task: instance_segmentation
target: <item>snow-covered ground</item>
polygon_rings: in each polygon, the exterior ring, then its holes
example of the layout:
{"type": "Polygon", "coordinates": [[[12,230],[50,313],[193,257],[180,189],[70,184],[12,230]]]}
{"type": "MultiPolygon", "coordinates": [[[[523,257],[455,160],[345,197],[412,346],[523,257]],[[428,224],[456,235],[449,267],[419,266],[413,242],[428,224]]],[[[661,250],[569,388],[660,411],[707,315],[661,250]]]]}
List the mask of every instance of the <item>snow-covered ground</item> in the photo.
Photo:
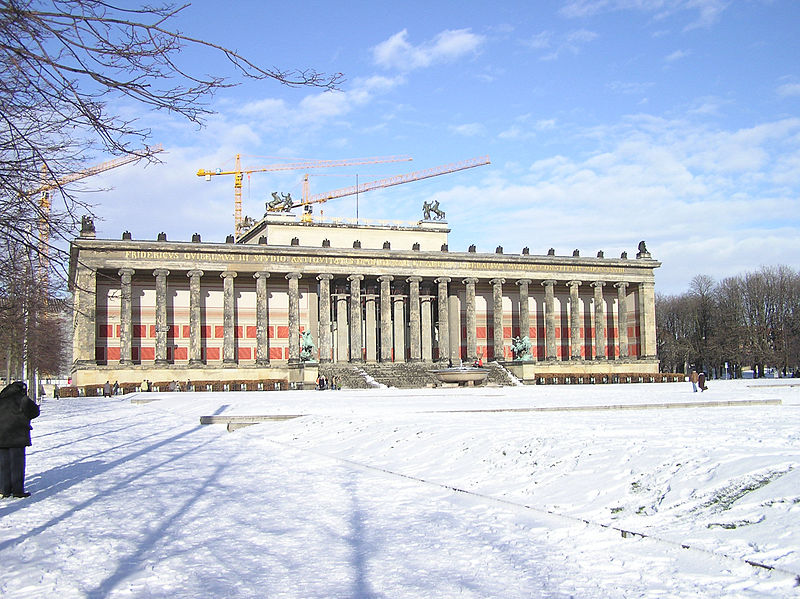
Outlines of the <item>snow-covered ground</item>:
{"type": "Polygon", "coordinates": [[[800,386],[749,381],[711,382],[709,392],[693,394],[689,383],[458,389],[134,394],[122,398],[45,400],[28,455],[28,500],[0,500],[0,596],[6,598],[411,597],[794,597],[800,594],[800,386]],[[201,415],[303,415],[228,432],[223,424],[200,425],[201,415]],[[782,404],[721,407],[657,408],[651,404],[781,399],[782,404]]]}

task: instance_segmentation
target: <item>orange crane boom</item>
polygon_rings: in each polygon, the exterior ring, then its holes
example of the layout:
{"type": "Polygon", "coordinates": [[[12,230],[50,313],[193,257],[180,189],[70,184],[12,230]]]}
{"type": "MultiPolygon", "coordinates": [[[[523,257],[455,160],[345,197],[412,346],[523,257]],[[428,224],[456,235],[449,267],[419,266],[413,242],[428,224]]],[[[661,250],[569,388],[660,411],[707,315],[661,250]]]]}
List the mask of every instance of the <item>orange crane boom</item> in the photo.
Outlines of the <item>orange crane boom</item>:
{"type": "Polygon", "coordinates": [[[489,156],[484,156],[428,169],[368,182],[344,188],[309,196],[308,200],[293,204],[292,208],[315,203],[322,203],[332,199],[343,197],[376,189],[383,188],[437,176],[490,164],[489,156]]]}
{"type": "Polygon", "coordinates": [[[380,163],[411,161],[412,157],[404,156],[374,157],[354,159],[326,160],[305,160],[297,162],[277,164],[255,167],[241,167],[241,154],[236,154],[234,170],[210,169],[198,169],[197,176],[204,177],[206,181],[210,181],[212,176],[223,175],[234,175],[234,228],[235,236],[239,237],[242,226],[242,184],[244,175],[259,172],[291,170],[307,170],[319,168],[325,168],[380,163]]]}

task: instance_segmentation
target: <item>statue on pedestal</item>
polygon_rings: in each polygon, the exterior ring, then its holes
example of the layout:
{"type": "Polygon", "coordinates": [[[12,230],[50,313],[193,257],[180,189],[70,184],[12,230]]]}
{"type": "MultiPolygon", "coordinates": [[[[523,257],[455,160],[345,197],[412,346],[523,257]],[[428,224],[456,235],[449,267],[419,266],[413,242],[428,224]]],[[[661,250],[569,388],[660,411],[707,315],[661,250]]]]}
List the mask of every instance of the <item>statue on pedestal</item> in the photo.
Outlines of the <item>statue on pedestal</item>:
{"type": "Polygon", "coordinates": [[[300,336],[300,349],[301,347],[300,356],[301,362],[313,361],[315,356],[315,347],[312,339],[312,335],[307,331],[303,331],[300,336]]]}
{"type": "Polygon", "coordinates": [[[512,339],[512,350],[514,354],[514,361],[530,361],[532,358],[530,351],[532,344],[530,339],[527,335],[523,337],[518,336],[512,339]]]}

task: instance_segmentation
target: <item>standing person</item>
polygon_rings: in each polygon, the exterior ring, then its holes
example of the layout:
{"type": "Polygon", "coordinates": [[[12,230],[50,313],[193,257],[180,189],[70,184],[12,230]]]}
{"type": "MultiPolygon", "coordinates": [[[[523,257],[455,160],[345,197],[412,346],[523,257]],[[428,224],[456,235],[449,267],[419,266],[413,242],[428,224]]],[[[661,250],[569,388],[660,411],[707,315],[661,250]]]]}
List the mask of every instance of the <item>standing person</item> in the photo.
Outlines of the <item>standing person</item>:
{"type": "Polygon", "coordinates": [[[53,395],[54,399],[59,399],[59,392],[60,392],[58,384],[55,384],[54,387],[53,391],[53,395]]]}
{"type": "Polygon", "coordinates": [[[701,391],[702,392],[706,390],[707,390],[706,383],[705,385],[706,377],[706,376],[704,372],[700,372],[698,376],[698,385],[701,391]]]}
{"type": "Polygon", "coordinates": [[[142,392],[148,392],[149,390],[149,381],[145,378],[142,382],[142,383],[140,388],[142,392]]]}
{"type": "Polygon", "coordinates": [[[689,378],[692,384],[693,390],[693,392],[697,392],[697,385],[699,378],[698,373],[694,370],[692,370],[689,378]]]}
{"type": "Polygon", "coordinates": [[[112,389],[109,381],[107,380],[104,385],[103,388],[103,397],[111,397],[111,391],[112,389]]]}
{"type": "Polygon", "coordinates": [[[118,395],[120,387],[119,386],[118,381],[115,381],[115,382],[112,388],[112,392],[114,396],[118,395]]]}
{"type": "Polygon", "coordinates": [[[39,406],[27,395],[27,387],[24,382],[14,382],[0,391],[0,496],[4,498],[10,496],[22,498],[31,496],[24,489],[25,467],[25,448],[31,445],[31,428],[30,421],[40,414],[39,406]]]}

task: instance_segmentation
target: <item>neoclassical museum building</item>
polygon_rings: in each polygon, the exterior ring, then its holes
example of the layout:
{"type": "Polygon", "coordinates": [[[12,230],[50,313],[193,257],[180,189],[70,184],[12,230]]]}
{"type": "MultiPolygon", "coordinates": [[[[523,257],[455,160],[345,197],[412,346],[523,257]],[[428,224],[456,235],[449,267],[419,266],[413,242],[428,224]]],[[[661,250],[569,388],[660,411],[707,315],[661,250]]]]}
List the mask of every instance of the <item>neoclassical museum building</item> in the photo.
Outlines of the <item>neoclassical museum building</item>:
{"type": "Polygon", "coordinates": [[[471,363],[478,358],[503,363],[526,383],[541,373],[578,372],[598,374],[657,372],[653,270],[660,266],[641,243],[634,257],[581,256],[577,250],[570,255],[532,255],[526,247],[513,252],[498,246],[492,253],[453,250],[448,247],[448,223],[443,220],[422,220],[416,223],[316,221],[286,213],[269,213],[238,239],[230,235],[226,243],[205,243],[196,234],[191,241],[171,241],[162,232],[156,240],[134,240],[127,231],[120,239],[98,239],[88,218],[71,247],[70,283],[74,296],[73,385],[180,380],[282,380],[303,386],[316,378],[316,366],[328,363],[471,363]],[[532,345],[524,360],[514,360],[513,342],[527,334],[532,345]],[[301,354],[302,333],[310,333],[314,350],[301,354]]]}

